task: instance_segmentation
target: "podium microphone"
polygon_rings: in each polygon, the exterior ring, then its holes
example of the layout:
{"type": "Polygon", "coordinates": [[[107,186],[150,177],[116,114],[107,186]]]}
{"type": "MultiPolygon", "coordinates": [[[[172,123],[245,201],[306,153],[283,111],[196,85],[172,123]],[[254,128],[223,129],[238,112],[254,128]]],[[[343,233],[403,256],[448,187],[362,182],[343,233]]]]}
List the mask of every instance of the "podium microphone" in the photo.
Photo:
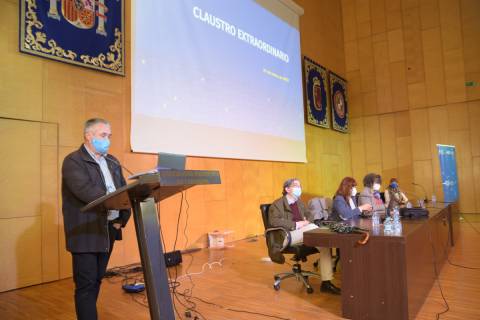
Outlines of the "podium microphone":
{"type": "Polygon", "coordinates": [[[423,185],[413,182],[412,181],[412,185],[420,187],[423,190],[424,194],[424,199],[425,203],[428,203],[427,192],[425,188],[424,189],[423,185]]]}
{"type": "Polygon", "coordinates": [[[133,173],[128,169],[122,165],[117,161],[113,159],[109,158],[107,154],[102,154],[101,156],[105,159],[119,166],[129,173],[131,175],[133,175],[133,173]]]}

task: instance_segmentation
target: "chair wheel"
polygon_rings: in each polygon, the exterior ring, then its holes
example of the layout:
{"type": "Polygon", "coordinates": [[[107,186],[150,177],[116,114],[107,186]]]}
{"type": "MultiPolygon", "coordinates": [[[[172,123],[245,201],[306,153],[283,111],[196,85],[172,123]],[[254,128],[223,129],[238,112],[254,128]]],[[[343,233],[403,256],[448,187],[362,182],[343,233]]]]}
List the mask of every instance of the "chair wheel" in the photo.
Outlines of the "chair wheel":
{"type": "Polygon", "coordinates": [[[309,287],[311,288],[307,288],[307,292],[308,294],[312,294],[314,292],[313,288],[309,287]]]}
{"type": "Polygon", "coordinates": [[[273,286],[274,290],[278,291],[280,288],[280,284],[274,284],[273,286]]]}

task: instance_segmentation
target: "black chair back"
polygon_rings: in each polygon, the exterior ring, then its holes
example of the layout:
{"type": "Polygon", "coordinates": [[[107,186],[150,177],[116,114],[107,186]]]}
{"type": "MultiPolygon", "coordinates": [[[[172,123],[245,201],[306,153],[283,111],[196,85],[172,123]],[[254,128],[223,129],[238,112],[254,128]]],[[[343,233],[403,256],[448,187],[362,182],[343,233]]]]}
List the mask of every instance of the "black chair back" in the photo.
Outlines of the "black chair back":
{"type": "Polygon", "coordinates": [[[262,216],[262,218],[265,230],[269,228],[270,227],[269,218],[268,220],[268,215],[269,209],[271,204],[261,204],[260,207],[261,212],[262,216]]]}
{"type": "Polygon", "coordinates": [[[380,196],[383,203],[385,203],[385,192],[389,192],[387,191],[383,192],[380,192],[380,196]]]}

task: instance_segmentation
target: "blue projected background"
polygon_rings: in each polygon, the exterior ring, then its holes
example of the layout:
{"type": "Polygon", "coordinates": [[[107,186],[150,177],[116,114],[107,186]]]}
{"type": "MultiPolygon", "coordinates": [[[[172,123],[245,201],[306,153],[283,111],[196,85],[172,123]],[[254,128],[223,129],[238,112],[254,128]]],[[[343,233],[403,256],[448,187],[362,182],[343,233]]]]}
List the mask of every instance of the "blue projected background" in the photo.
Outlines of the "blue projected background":
{"type": "Polygon", "coordinates": [[[134,5],[134,18],[132,104],[132,150],[146,152],[172,152],[204,156],[252,159],[294,161],[305,161],[304,123],[300,45],[299,31],[295,28],[253,1],[220,1],[210,0],[161,1],[147,0],[134,5]],[[172,140],[187,138],[187,130],[190,143],[172,140]]]}

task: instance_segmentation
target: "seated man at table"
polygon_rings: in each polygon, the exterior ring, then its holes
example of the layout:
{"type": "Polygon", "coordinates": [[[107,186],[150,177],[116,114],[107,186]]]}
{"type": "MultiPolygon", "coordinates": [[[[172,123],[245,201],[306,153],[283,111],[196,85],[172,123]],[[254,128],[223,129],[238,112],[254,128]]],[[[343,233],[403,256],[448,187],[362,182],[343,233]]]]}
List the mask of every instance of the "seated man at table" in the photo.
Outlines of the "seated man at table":
{"type": "MultiPolygon", "coordinates": [[[[284,182],[282,191],[283,196],[272,203],[269,210],[269,221],[272,227],[282,227],[290,231],[299,231],[300,241],[303,241],[303,235],[302,230],[311,230],[318,227],[312,224],[313,220],[313,216],[308,210],[300,199],[301,193],[301,185],[298,179],[292,178],[284,182]]],[[[320,263],[322,282],[320,291],[335,294],[340,294],[340,289],[334,285],[331,281],[333,277],[332,268],[332,262],[331,253],[329,248],[317,248],[320,253],[320,263]]]]}

